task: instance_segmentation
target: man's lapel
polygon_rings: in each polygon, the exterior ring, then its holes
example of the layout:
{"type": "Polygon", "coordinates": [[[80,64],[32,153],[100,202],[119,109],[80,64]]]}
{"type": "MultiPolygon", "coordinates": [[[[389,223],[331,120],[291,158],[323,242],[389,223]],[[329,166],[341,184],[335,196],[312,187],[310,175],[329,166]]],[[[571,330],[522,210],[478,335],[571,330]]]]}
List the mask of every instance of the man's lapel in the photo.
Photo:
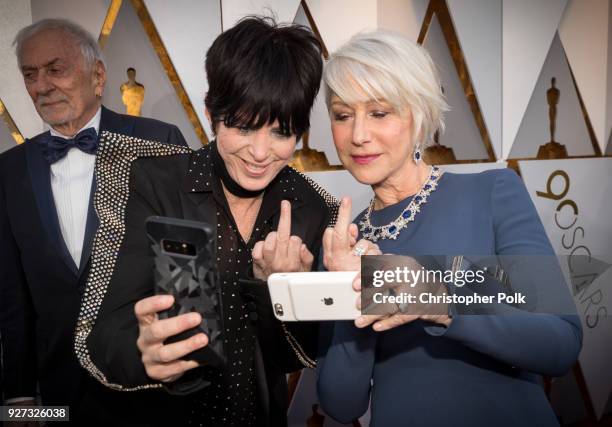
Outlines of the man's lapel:
{"type": "MultiPolygon", "coordinates": [[[[93,205],[96,186],[95,172],[94,175],[90,195],[86,226],[83,243],[82,254],[79,271],[79,276],[85,272],[91,254],[94,237],[99,225],[99,220],[93,205]]],[[[107,131],[127,135],[132,135],[135,120],[128,116],[121,115],[109,110],[102,106],[101,109],[100,130],[98,136],[98,140],[103,131],[107,131]]]]}
{"type": "Polygon", "coordinates": [[[32,184],[41,222],[47,234],[49,240],[56,247],[57,252],[70,270],[77,276],[78,270],[71,256],[61,233],[60,225],[51,187],[50,172],[50,166],[47,160],[43,156],[43,149],[41,143],[42,139],[46,137],[47,132],[34,138],[26,143],[25,147],[28,170],[32,184]]]}
{"type": "Polygon", "coordinates": [[[135,119],[130,116],[118,114],[102,106],[101,109],[100,134],[105,131],[131,136],[134,130],[135,119]]]}
{"type": "Polygon", "coordinates": [[[85,270],[88,263],[92,248],[94,237],[99,225],[99,220],[94,208],[93,203],[96,186],[95,174],[92,180],[86,225],[81,256],[80,265],[78,275],[81,276],[85,270]]]}

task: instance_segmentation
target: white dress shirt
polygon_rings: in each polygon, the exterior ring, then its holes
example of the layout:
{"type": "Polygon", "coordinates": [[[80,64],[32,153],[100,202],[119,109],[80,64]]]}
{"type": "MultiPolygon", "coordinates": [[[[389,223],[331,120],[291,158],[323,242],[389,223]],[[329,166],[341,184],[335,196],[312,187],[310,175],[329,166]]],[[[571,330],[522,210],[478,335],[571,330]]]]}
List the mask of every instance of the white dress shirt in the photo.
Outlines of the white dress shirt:
{"type": "MultiPolygon", "coordinates": [[[[95,161],[95,155],[85,153],[76,147],[68,151],[67,155],[50,166],[50,177],[52,191],[62,236],[73,260],[79,269],[84,240],[95,161]]],[[[99,134],[101,107],[89,122],[78,131],[92,127],[99,134]]],[[[51,128],[50,131],[51,135],[69,139],[70,137],[63,135],[51,128]]]]}

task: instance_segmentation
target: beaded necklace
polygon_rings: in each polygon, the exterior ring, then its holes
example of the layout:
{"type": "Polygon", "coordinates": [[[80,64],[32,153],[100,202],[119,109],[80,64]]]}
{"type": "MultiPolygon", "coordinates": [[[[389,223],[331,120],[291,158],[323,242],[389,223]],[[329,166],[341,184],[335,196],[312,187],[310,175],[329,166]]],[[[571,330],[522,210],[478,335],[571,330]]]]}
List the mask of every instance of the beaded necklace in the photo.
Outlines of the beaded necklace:
{"type": "Polygon", "coordinates": [[[387,239],[396,240],[401,231],[411,222],[414,221],[415,217],[420,211],[420,206],[427,202],[427,198],[437,188],[438,182],[443,173],[438,167],[432,165],[428,178],[415,196],[398,217],[390,223],[382,226],[373,226],[371,223],[371,213],[373,209],[375,198],[372,199],[368,208],[363,218],[359,223],[359,227],[363,238],[375,243],[380,239],[387,239]]]}

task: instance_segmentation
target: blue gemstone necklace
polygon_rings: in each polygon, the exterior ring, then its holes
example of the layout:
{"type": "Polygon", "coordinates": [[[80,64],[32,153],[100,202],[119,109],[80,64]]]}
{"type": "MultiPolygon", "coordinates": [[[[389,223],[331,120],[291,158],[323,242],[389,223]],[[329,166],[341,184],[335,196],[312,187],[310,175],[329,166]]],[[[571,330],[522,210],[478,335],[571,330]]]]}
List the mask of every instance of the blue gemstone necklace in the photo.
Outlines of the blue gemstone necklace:
{"type": "Polygon", "coordinates": [[[380,239],[387,239],[396,240],[401,231],[411,222],[414,221],[415,217],[420,211],[420,206],[426,202],[430,194],[437,188],[438,182],[443,173],[438,167],[432,166],[430,170],[429,177],[425,182],[417,194],[413,197],[411,201],[398,217],[392,222],[383,226],[373,226],[371,223],[371,213],[373,209],[375,199],[373,198],[363,218],[359,223],[359,228],[363,238],[376,243],[380,239]]]}

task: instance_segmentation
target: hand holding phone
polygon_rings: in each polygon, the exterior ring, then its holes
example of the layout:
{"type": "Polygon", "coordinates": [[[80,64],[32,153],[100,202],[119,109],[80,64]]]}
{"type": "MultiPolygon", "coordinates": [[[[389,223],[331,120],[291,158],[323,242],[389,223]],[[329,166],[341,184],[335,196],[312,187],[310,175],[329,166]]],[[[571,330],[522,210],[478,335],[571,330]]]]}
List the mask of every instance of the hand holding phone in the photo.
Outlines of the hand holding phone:
{"type": "Polygon", "coordinates": [[[170,344],[163,344],[167,339],[194,328],[201,323],[201,316],[197,313],[188,313],[165,319],[159,319],[158,314],[172,307],[175,299],[169,295],[157,295],[139,300],[135,306],[135,312],[139,327],[139,335],[137,343],[147,375],[153,379],[163,382],[173,382],[187,371],[200,365],[196,360],[183,360],[182,358],[208,345],[208,336],[203,333],[198,333],[186,339],[170,344]]]}

